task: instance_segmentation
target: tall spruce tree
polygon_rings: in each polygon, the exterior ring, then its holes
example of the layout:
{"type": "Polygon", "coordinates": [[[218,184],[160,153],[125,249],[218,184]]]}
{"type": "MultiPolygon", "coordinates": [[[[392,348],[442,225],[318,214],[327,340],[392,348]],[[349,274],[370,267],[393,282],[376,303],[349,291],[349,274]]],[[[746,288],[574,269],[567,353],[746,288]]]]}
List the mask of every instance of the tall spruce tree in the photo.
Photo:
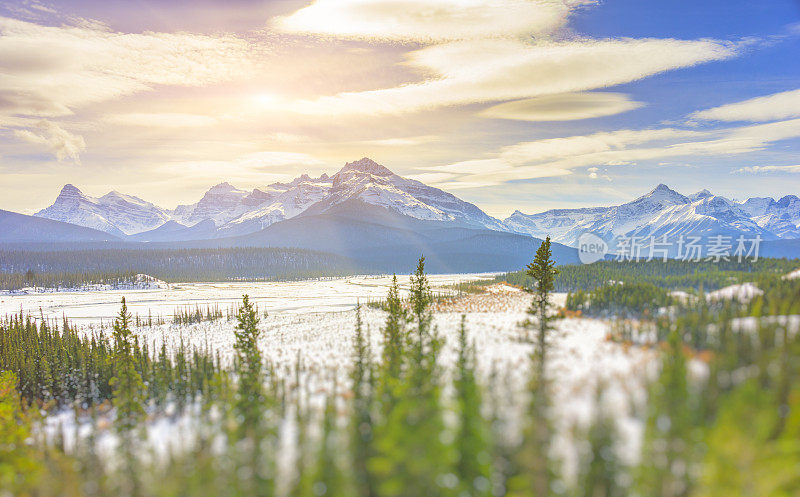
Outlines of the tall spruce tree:
{"type": "Polygon", "coordinates": [[[585,435],[587,444],[586,450],[579,463],[577,497],[624,497],[627,493],[627,489],[621,483],[625,480],[622,476],[623,466],[617,454],[616,442],[618,438],[615,420],[605,412],[602,405],[603,385],[598,385],[595,398],[595,407],[593,417],[585,435]]]}
{"type": "Polygon", "coordinates": [[[116,414],[115,426],[120,434],[127,438],[133,430],[139,426],[145,415],[144,403],[146,398],[145,393],[145,387],[140,374],[136,369],[133,353],[134,337],[130,328],[131,324],[131,315],[128,310],[124,296],[121,302],[121,308],[113,326],[115,375],[110,381],[113,391],[116,414]]]}
{"type": "Polygon", "coordinates": [[[128,310],[125,298],[123,296],[120,311],[113,326],[114,348],[114,362],[115,376],[108,382],[113,389],[114,405],[116,412],[115,427],[121,439],[119,447],[120,455],[125,467],[118,482],[120,487],[115,490],[118,495],[138,496],[141,492],[140,465],[135,449],[139,444],[138,438],[134,435],[135,431],[144,429],[146,390],[144,383],[136,367],[136,361],[133,353],[136,343],[131,328],[131,315],[128,310]]]}
{"type": "Polygon", "coordinates": [[[264,365],[262,356],[257,343],[261,333],[258,327],[259,319],[257,310],[250,300],[248,295],[244,295],[238,314],[238,323],[234,331],[236,339],[234,346],[236,357],[236,370],[238,381],[234,410],[238,423],[237,437],[239,441],[237,448],[243,469],[240,473],[246,478],[239,478],[240,490],[246,494],[256,494],[260,496],[267,496],[274,494],[273,477],[274,473],[273,462],[269,457],[272,451],[265,446],[275,443],[270,432],[271,426],[268,422],[268,412],[264,384],[264,365]]]}
{"type": "MultiPolygon", "coordinates": [[[[370,466],[378,483],[378,494],[382,497],[401,497],[412,495],[421,497],[447,495],[457,484],[457,477],[452,471],[452,451],[445,442],[445,431],[441,401],[441,372],[437,362],[441,342],[431,328],[430,304],[432,300],[424,269],[424,259],[421,258],[411,284],[411,305],[414,330],[395,344],[386,341],[394,337],[384,329],[384,348],[397,346],[400,353],[384,350],[380,384],[389,386],[389,395],[381,395],[380,421],[375,430],[375,444],[377,455],[372,460],[370,466]],[[384,377],[398,370],[399,378],[384,377]],[[399,367],[391,363],[399,357],[399,367]]],[[[397,306],[388,305],[389,312],[397,315],[387,318],[387,327],[406,323],[405,312],[401,312],[400,302],[394,289],[389,291],[391,299],[396,301],[397,306]]]]}
{"type": "Polygon", "coordinates": [[[357,495],[361,497],[372,497],[376,495],[375,482],[368,465],[369,461],[375,454],[373,436],[374,427],[373,414],[374,405],[373,378],[373,368],[369,338],[368,334],[364,330],[361,314],[361,307],[357,304],[356,311],[356,332],[354,342],[354,363],[351,375],[353,394],[350,432],[351,430],[350,449],[352,456],[353,479],[357,495]]]}
{"type": "Polygon", "coordinates": [[[509,493],[513,496],[533,495],[541,497],[557,494],[563,487],[558,480],[554,462],[551,457],[552,424],[550,418],[550,395],[546,376],[547,344],[546,336],[552,325],[553,318],[549,313],[551,306],[550,298],[554,288],[554,279],[558,271],[552,258],[550,237],[546,237],[537,251],[533,262],[527,266],[527,275],[533,278],[537,286],[530,290],[534,297],[528,310],[529,318],[522,324],[527,331],[525,339],[533,342],[534,348],[531,359],[531,377],[529,381],[530,402],[529,413],[524,431],[522,444],[517,452],[513,475],[508,480],[509,493]],[[536,329],[536,339],[531,340],[530,329],[536,329]]]}
{"type": "Polygon", "coordinates": [[[643,451],[638,478],[638,490],[640,495],[658,497],[682,497],[690,494],[690,470],[693,463],[693,414],[691,409],[687,377],[687,362],[683,349],[683,343],[677,329],[673,328],[668,337],[668,348],[663,355],[660,374],[650,389],[648,401],[648,412],[645,430],[643,451]]]}
{"type": "Polygon", "coordinates": [[[466,316],[462,315],[459,331],[459,343],[455,381],[455,394],[459,419],[455,440],[456,458],[456,474],[459,479],[459,496],[470,497],[488,497],[491,493],[491,449],[489,441],[489,427],[481,414],[482,396],[475,375],[475,348],[468,341],[465,322],[466,316]]]}
{"type": "Polygon", "coordinates": [[[238,323],[234,331],[236,340],[234,346],[236,354],[236,364],[238,376],[238,385],[236,403],[236,409],[240,422],[240,436],[253,436],[257,434],[262,421],[265,398],[264,394],[263,359],[257,343],[260,335],[258,314],[248,295],[244,295],[242,304],[238,312],[238,323]]]}
{"type": "Polygon", "coordinates": [[[405,328],[408,321],[408,317],[399,294],[399,289],[396,275],[394,275],[387,297],[386,303],[387,317],[383,332],[382,370],[383,389],[385,394],[391,394],[388,384],[399,380],[402,372],[404,357],[408,342],[405,328]]]}

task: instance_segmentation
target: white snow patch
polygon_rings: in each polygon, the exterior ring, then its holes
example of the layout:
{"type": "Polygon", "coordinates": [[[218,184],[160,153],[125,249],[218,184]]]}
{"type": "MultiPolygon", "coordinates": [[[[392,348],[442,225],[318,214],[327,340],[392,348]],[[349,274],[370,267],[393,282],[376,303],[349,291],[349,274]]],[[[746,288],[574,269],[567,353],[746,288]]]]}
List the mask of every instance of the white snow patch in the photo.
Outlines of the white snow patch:
{"type": "Polygon", "coordinates": [[[758,288],[754,283],[746,282],[745,283],[732,285],[728,286],[707,294],[706,298],[711,301],[720,300],[737,300],[741,302],[748,302],[757,296],[763,295],[763,291],[758,288]]]}

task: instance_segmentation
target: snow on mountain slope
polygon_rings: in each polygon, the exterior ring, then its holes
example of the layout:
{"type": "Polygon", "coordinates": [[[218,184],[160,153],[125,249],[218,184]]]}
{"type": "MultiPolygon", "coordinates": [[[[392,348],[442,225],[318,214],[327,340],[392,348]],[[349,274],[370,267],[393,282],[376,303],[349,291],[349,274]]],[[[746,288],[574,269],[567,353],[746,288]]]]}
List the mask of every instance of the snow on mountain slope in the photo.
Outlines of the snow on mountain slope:
{"type": "Polygon", "coordinates": [[[73,185],[67,184],[62,189],[53,205],[38,212],[34,216],[70,223],[103,231],[115,235],[127,235],[149,230],[157,227],[170,219],[166,211],[150,203],[136,197],[126,195],[113,191],[99,198],[94,198],[83,193],[73,185]]]}
{"type": "Polygon", "coordinates": [[[314,179],[304,175],[289,183],[278,183],[271,185],[264,190],[254,190],[254,192],[260,192],[262,201],[251,210],[246,212],[227,223],[220,228],[220,236],[226,236],[251,233],[262,229],[276,222],[291,218],[303,212],[310,206],[322,200],[327,194],[331,187],[331,182],[327,175],[314,179]]]}
{"type": "Polygon", "coordinates": [[[385,167],[365,157],[358,161],[348,163],[336,174],[332,177],[332,187],[329,195],[313,208],[313,212],[323,212],[336,205],[351,199],[356,199],[372,205],[380,206],[416,219],[447,222],[455,222],[478,227],[504,231],[502,223],[498,220],[487,215],[477,207],[437,188],[431,187],[415,180],[404,178],[395,174],[385,167]]]}
{"type": "Polygon", "coordinates": [[[173,218],[182,224],[189,226],[210,218],[218,227],[248,211],[248,207],[243,200],[249,196],[250,192],[238,189],[226,182],[217,185],[208,190],[200,201],[192,205],[181,205],[171,212],[173,218]]]}
{"type": "Polygon", "coordinates": [[[333,207],[349,200],[360,200],[366,204],[386,208],[398,213],[415,219],[445,222],[456,222],[477,227],[504,230],[500,221],[487,215],[477,207],[450,194],[417,181],[398,176],[387,168],[367,158],[347,164],[333,176],[323,175],[317,178],[312,178],[305,174],[288,183],[276,183],[248,192],[237,189],[226,183],[215,186],[197,204],[178,207],[171,215],[183,224],[191,224],[202,219],[212,219],[219,228],[218,236],[230,236],[246,234],[258,231],[270,225],[304,213],[323,213],[333,207]]]}
{"type": "Polygon", "coordinates": [[[781,238],[800,238],[800,199],[794,195],[787,195],[776,202],[773,198],[752,198],[741,204],[742,209],[760,226],[781,238]]]}
{"type": "Polygon", "coordinates": [[[758,235],[766,240],[777,239],[777,235],[759,225],[740,204],[720,196],[716,196],[705,190],[686,197],[662,184],[649,193],[629,203],[609,207],[551,210],[539,214],[527,215],[517,211],[504,221],[508,229],[538,237],[550,236],[555,241],[574,247],[582,233],[591,232],[609,241],[614,238],[630,236],[666,236],[673,240],[680,236],[707,236],[722,235],[735,237],[741,234],[750,237],[758,235]]]}

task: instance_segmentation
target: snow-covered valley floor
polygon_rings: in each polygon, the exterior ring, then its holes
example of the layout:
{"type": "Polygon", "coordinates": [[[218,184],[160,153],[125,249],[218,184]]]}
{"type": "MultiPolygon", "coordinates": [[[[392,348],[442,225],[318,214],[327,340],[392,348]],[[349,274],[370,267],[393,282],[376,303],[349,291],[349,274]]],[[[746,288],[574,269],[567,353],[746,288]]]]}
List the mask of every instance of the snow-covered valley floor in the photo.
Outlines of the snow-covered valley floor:
{"type": "MultiPolygon", "coordinates": [[[[355,320],[355,302],[384,299],[391,278],[360,277],[308,282],[198,284],[174,285],[168,290],[55,294],[0,297],[0,314],[10,314],[21,309],[37,313],[39,305],[45,317],[68,316],[86,333],[111,333],[109,328],[100,329],[99,322],[109,323],[119,308],[119,300],[124,294],[134,314],[168,315],[179,305],[233,304],[245,293],[250,294],[261,310],[269,311],[268,317],[262,319],[260,349],[292,389],[299,357],[303,365],[300,377],[318,405],[332,388],[334,376],[342,392],[351,362],[355,320]]],[[[629,461],[636,460],[641,439],[641,407],[645,399],[646,380],[655,370],[654,351],[608,341],[609,325],[606,321],[581,318],[560,319],[549,338],[551,346],[547,373],[553,388],[554,421],[557,432],[555,449],[564,462],[567,475],[574,474],[577,450],[573,435],[590,420],[595,404],[596,385],[601,382],[605,388],[602,409],[617,419],[621,435],[620,454],[629,461]]],[[[465,314],[469,339],[476,344],[478,371],[492,404],[502,407],[510,432],[516,432],[517,420],[525,404],[531,348],[521,340],[523,331],[519,324],[525,319],[530,296],[520,290],[503,285],[493,285],[482,293],[464,295],[435,304],[434,324],[446,342],[440,358],[446,371],[454,364],[460,315],[465,314]]],[[[232,357],[235,322],[224,319],[187,325],[166,324],[135,329],[139,339],[159,348],[163,340],[170,349],[182,341],[185,345],[211,348],[225,358],[232,357]]],[[[363,305],[362,314],[376,358],[380,352],[380,331],[385,318],[385,312],[363,305]]],[[[164,420],[151,422],[151,439],[163,447],[177,446],[181,437],[180,430],[163,429],[164,420]]],[[[430,276],[434,291],[445,291],[444,286],[463,280],[480,279],[480,275],[434,276],[430,276]]],[[[56,416],[51,423],[68,422],[70,415],[56,416]]],[[[555,295],[556,304],[563,305],[565,294],[555,295]]],[[[408,277],[403,277],[400,284],[407,285],[408,277]]]]}
{"type": "MultiPolygon", "coordinates": [[[[20,310],[37,318],[43,315],[47,319],[67,317],[71,322],[82,324],[97,324],[112,321],[119,311],[121,298],[125,296],[131,314],[143,316],[163,316],[168,322],[177,308],[216,305],[224,312],[228,307],[240,302],[243,294],[248,294],[261,310],[273,313],[305,314],[315,312],[341,311],[353,309],[358,301],[363,303],[385,298],[391,281],[391,276],[354,276],[330,279],[278,282],[177,283],[166,285],[155,285],[151,288],[132,288],[85,291],[79,289],[11,294],[0,294],[0,316],[19,314],[20,310]]],[[[434,291],[449,291],[444,287],[456,283],[486,278],[494,275],[478,274],[461,274],[457,275],[429,275],[434,291]]],[[[407,288],[409,279],[408,275],[399,275],[398,280],[402,289],[407,288]]]]}

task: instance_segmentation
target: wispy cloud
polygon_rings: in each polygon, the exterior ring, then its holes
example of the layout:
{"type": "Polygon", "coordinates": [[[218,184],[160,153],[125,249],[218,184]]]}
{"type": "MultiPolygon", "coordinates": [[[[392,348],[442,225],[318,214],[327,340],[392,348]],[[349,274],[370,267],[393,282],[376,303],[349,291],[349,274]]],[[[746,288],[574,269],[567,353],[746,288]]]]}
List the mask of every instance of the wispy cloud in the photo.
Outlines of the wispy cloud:
{"type": "MultiPolygon", "coordinates": [[[[76,109],[152,89],[158,85],[199,86],[227,80],[242,74],[252,67],[252,48],[247,41],[230,35],[210,36],[181,33],[118,33],[96,23],[74,21],[70,25],[49,26],[7,18],[0,18],[0,70],[4,74],[0,81],[0,125],[8,125],[8,118],[21,116],[55,118],[74,114],[76,109]]],[[[84,146],[73,139],[63,146],[53,148],[64,158],[75,159],[84,146]]],[[[21,129],[15,135],[33,143],[43,142],[43,136],[32,129],[21,129]]],[[[52,124],[62,131],[47,130],[48,136],[66,133],[59,125],[52,124]]]]}
{"type": "Polygon", "coordinates": [[[690,115],[691,118],[700,120],[735,121],[761,122],[800,117],[800,89],[749,99],[744,101],[732,103],[696,112],[690,115]]]}
{"type": "Polygon", "coordinates": [[[126,113],[110,115],[104,119],[108,122],[128,126],[151,127],[178,128],[189,128],[210,126],[218,123],[218,119],[211,116],[197,114],[177,113],[126,113]]]}
{"type": "Polygon", "coordinates": [[[662,72],[735,56],[739,49],[735,43],[707,40],[644,39],[610,39],[602,40],[580,39],[569,41],[530,43],[513,40],[484,39],[464,41],[431,46],[407,54],[407,65],[432,76],[422,82],[375,90],[342,93],[317,99],[292,103],[292,108],[302,113],[317,114],[396,114],[440,107],[545,96],[603,88],[637,80],[662,72]]]}
{"type": "Polygon", "coordinates": [[[779,166],[771,165],[769,166],[752,166],[740,168],[731,172],[734,174],[755,174],[778,173],[792,173],[796,174],[800,173],[800,165],[787,165],[779,166]]]}
{"type": "Polygon", "coordinates": [[[567,93],[512,101],[490,107],[479,113],[480,117],[529,121],[566,121],[577,120],[608,116],[630,111],[642,107],[643,103],[631,100],[627,94],[607,92],[582,92],[578,93],[567,93]]]}
{"type": "Polygon", "coordinates": [[[435,42],[470,39],[550,34],[564,25],[570,12],[581,4],[596,3],[590,0],[497,0],[490,2],[482,0],[397,0],[388,2],[384,0],[316,0],[310,5],[287,16],[277,18],[273,24],[279,29],[289,32],[371,40],[431,43],[435,42]]]}
{"type": "MultiPolygon", "coordinates": [[[[737,127],[720,130],[702,131],[670,128],[637,130],[621,130],[566,137],[523,142],[504,147],[493,158],[423,168],[432,171],[453,173],[446,183],[452,185],[462,182],[466,185],[498,185],[510,181],[570,175],[576,169],[585,168],[592,179],[598,178],[599,166],[633,165],[666,159],[690,157],[734,156],[762,150],[777,141],[800,137],[800,119],[770,123],[737,127]]],[[[777,169],[754,169],[741,172],[760,172],[777,171],[777,169]]]]}

